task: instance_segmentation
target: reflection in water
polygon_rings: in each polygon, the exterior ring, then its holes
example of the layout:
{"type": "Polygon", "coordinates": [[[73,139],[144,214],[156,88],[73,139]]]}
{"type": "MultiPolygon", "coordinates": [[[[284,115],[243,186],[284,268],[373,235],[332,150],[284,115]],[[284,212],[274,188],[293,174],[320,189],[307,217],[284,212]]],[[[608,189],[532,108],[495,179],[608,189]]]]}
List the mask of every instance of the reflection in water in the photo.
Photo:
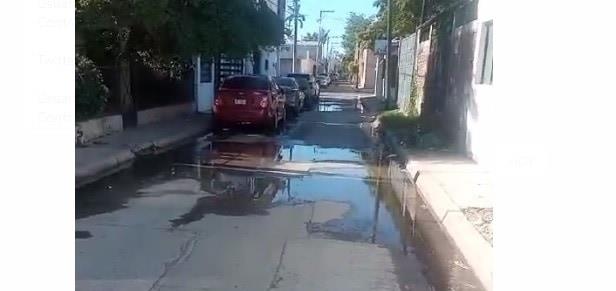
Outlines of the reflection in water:
{"type": "Polygon", "coordinates": [[[244,140],[240,139],[236,141],[228,141],[222,140],[213,142],[211,147],[205,148],[201,155],[201,162],[205,164],[227,166],[254,167],[265,167],[277,163],[282,159],[281,153],[281,146],[273,140],[258,140],[253,143],[252,139],[244,140]]]}
{"type": "Polygon", "coordinates": [[[227,171],[202,171],[207,176],[202,178],[202,190],[214,194],[199,198],[193,207],[186,213],[175,219],[170,220],[172,227],[176,227],[200,220],[207,214],[228,215],[232,216],[255,215],[268,215],[267,210],[271,205],[274,198],[280,189],[284,188],[284,182],[281,178],[246,176],[243,172],[227,171]]]}
{"type": "Polygon", "coordinates": [[[318,111],[323,112],[336,112],[343,111],[343,109],[341,105],[340,104],[332,103],[321,103],[319,106],[318,111]]]}
{"type": "MultiPolygon", "coordinates": [[[[348,203],[351,210],[342,217],[323,222],[307,225],[307,230],[312,234],[341,240],[371,242],[389,247],[393,250],[403,250],[405,255],[417,255],[429,266],[428,273],[437,290],[478,290],[476,281],[468,275],[469,271],[462,268],[464,262],[460,255],[452,251],[453,247],[426,209],[415,205],[407,206],[416,208],[417,218],[413,233],[410,227],[411,221],[403,215],[398,200],[391,187],[386,171],[377,164],[373,168],[370,157],[366,153],[348,148],[330,148],[308,145],[281,146],[272,141],[256,142],[215,141],[210,145],[194,145],[174,151],[145,163],[137,161],[136,167],[79,190],[77,196],[76,219],[131,207],[127,201],[140,198],[136,193],[145,186],[183,177],[200,180],[200,189],[211,194],[199,198],[186,212],[178,217],[169,217],[171,226],[175,228],[201,220],[208,214],[232,216],[257,215],[267,215],[269,208],[327,200],[348,203]],[[223,170],[215,166],[232,166],[259,167],[288,161],[305,162],[337,161],[343,163],[361,163],[365,167],[353,168],[354,178],[314,174],[302,176],[288,176],[269,174],[258,174],[248,171],[223,170]],[[172,167],[172,163],[208,164],[214,168],[188,167],[172,167]],[[382,179],[369,179],[365,177],[381,177],[382,179]]],[[[88,231],[76,231],[77,240],[93,236],[88,231]]],[[[345,169],[335,169],[338,175],[345,173],[345,169]]]]}
{"type": "Polygon", "coordinates": [[[361,151],[344,148],[325,148],[314,145],[302,145],[293,144],[289,145],[285,145],[281,151],[282,161],[305,162],[333,162],[356,163],[364,163],[364,159],[361,151]]]}

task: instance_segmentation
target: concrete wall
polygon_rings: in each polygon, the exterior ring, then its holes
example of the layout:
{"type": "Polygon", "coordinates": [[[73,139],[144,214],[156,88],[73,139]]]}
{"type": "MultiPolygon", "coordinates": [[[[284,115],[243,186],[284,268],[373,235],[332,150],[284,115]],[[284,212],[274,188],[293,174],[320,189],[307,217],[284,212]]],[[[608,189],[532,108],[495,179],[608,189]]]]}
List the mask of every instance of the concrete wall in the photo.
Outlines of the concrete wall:
{"type": "Polygon", "coordinates": [[[92,119],[76,123],[75,131],[76,135],[76,144],[85,143],[91,140],[105,135],[114,132],[123,131],[123,123],[121,115],[112,115],[99,118],[92,119]]]}
{"type": "Polygon", "coordinates": [[[316,63],[314,60],[310,59],[301,59],[300,62],[299,73],[303,73],[312,74],[316,63]]]}
{"type": "MultiPolygon", "coordinates": [[[[316,57],[317,47],[316,41],[298,41],[297,50],[296,71],[299,73],[312,73],[312,65],[315,64],[316,57]]],[[[280,75],[285,75],[292,72],[292,44],[285,44],[280,47],[280,75]]]]}
{"type": "MultiPolygon", "coordinates": [[[[316,59],[317,45],[317,41],[298,41],[297,50],[296,55],[297,53],[297,58],[302,59],[306,58],[308,55],[312,59],[316,59]]],[[[292,43],[288,44],[281,45],[280,56],[283,59],[292,59],[292,43]]]]}
{"type": "Polygon", "coordinates": [[[290,59],[281,59],[280,62],[280,74],[283,75],[283,76],[292,72],[292,60],[290,59]]]}
{"type": "MultiPolygon", "coordinates": [[[[481,82],[481,68],[484,59],[485,41],[482,36],[486,29],[484,24],[494,19],[494,3],[490,0],[482,0],[478,2],[477,20],[469,24],[475,32],[474,34],[473,61],[471,70],[472,80],[470,84],[471,98],[467,107],[466,118],[466,137],[465,141],[468,154],[475,160],[486,165],[491,164],[500,159],[500,155],[506,154],[501,150],[499,134],[501,134],[502,129],[499,125],[506,124],[508,121],[500,119],[507,115],[508,109],[499,107],[500,101],[495,94],[492,83],[486,84],[481,82]]],[[[534,148],[530,139],[521,139],[520,141],[528,141],[526,147],[534,148]]],[[[517,148],[522,148],[525,146],[521,146],[517,148]]]]}
{"type": "Polygon", "coordinates": [[[178,117],[191,114],[196,112],[196,102],[189,102],[183,104],[160,107],[139,111],[138,110],[137,117],[138,121],[137,125],[139,126],[163,121],[171,120],[178,117]]]}
{"type": "Polygon", "coordinates": [[[430,42],[431,41],[427,40],[420,43],[417,54],[416,75],[415,81],[417,88],[416,96],[417,96],[415,108],[419,110],[418,114],[421,114],[421,109],[424,98],[424,86],[426,78],[428,66],[428,62],[430,53],[430,42]]]}
{"type": "Polygon", "coordinates": [[[386,99],[384,94],[385,80],[384,76],[385,68],[385,63],[384,58],[380,57],[377,57],[376,63],[377,61],[375,76],[376,74],[375,81],[375,94],[379,99],[383,101],[386,99]]]}
{"type": "Polygon", "coordinates": [[[261,68],[261,74],[271,76],[278,76],[278,68],[277,64],[278,60],[278,56],[277,51],[272,49],[268,50],[261,49],[261,56],[260,61],[259,68],[261,68]]]}
{"type": "Polygon", "coordinates": [[[411,86],[413,73],[416,41],[415,34],[413,34],[400,40],[399,50],[398,69],[397,100],[396,100],[398,108],[403,112],[408,113],[411,111],[411,107],[410,98],[412,90],[411,86]]]}
{"type": "Polygon", "coordinates": [[[372,50],[367,49],[363,49],[359,55],[360,59],[359,66],[359,88],[374,88],[376,76],[375,72],[376,66],[376,58],[372,50]]]}
{"type": "Polygon", "coordinates": [[[485,165],[492,163],[507,153],[501,150],[499,143],[501,139],[502,130],[499,126],[507,122],[501,118],[507,115],[508,110],[499,105],[503,101],[496,97],[492,84],[482,82],[482,65],[484,60],[485,42],[482,38],[482,32],[489,30],[484,26],[493,20],[493,4],[491,0],[479,0],[477,8],[477,18],[454,28],[449,35],[444,34],[433,37],[427,61],[427,70],[423,72],[420,58],[419,75],[426,75],[425,86],[420,87],[426,92],[422,110],[426,110],[430,118],[436,121],[448,140],[474,160],[485,165]]]}

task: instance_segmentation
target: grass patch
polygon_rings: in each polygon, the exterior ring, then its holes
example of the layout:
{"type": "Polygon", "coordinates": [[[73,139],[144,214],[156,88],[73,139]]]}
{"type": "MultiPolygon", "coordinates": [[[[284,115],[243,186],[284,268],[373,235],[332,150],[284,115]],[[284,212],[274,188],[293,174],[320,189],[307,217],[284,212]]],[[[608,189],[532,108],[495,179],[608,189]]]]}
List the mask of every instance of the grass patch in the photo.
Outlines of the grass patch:
{"type": "Polygon", "coordinates": [[[379,115],[380,128],[389,132],[395,135],[403,146],[407,148],[430,149],[440,149],[447,148],[443,140],[437,132],[426,122],[419,117],[407,115],[397,110],[392,110],[390,111],[386,111],[379,115]]]}

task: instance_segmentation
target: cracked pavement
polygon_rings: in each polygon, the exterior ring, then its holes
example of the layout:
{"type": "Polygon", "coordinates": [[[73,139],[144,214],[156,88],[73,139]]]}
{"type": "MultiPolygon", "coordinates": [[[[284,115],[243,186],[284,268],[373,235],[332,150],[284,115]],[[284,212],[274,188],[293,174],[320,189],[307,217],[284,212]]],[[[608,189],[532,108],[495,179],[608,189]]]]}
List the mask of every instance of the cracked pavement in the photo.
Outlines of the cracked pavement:
{"type": "Polygon", "coordinates": [[[424,267],[412,253],[405,255],[402,249],[404,223],[400,221],[390,193],[379,193],[373,157],[374,145],[362,126],[369,118],[357,108],[357,93],[323,93],[321,104],[316,110],[303,113],[278,136],[270,137],[244,133],[198,140],[193,143],[155,157],[138,161],[131,168],[79,189],[76,198],[76,290],[431,290],[423,271],[424,267]]]}

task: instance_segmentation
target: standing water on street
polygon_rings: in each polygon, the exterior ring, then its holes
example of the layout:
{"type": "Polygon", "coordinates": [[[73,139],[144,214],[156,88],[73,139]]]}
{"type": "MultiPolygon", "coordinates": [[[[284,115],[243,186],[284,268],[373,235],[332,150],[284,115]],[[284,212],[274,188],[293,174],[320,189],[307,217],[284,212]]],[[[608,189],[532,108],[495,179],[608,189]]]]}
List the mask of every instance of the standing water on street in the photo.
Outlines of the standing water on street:
{"type": "MultiPolygon", "coordinates": [[[[445,141],[438,126],[450,121],[429,122],[430,112],[455,112],[428,97],[438,75],[441,57],[430,57],[429,53],[448,54],[445,38],[433,41],[434,35],[449,37],[442,27],[453,28],[473,20],[471,16],[443,19],[438,4],[403,1],[277,1],[139,1],[134,5],[113,1],[79,1],[76,5],[77,39],[76,60],[76,195],[75,222],[76,290],[91,290],[491,290],[492,206],[488,195],[467,195],[466,199],[450,199],[423,193],[425,182],[451,189],[449,182],[469,193],[481,193],[463,183],[483,185],[477,175],[438,177],[440,156],[420,170],[410,168],[409,150],[424,149],[441,154],[445,141]],[[385,26],[390,11],[398,11],[391,23],[385,26]],[[470,254],[461,241],[476,248],[470,254]]],[[[485,49],[481,82],[492,84],[491,34],[482,37],[485,49]]],[[[468,58],[474,43],[468,33],[461,33],[459,58],[468,58]]],[[[478,7],[461,4],[446,9],[466,9],[464,14],[478,7]]],[[[467,59],[455,62],[472,66],[467,59]]]]}

